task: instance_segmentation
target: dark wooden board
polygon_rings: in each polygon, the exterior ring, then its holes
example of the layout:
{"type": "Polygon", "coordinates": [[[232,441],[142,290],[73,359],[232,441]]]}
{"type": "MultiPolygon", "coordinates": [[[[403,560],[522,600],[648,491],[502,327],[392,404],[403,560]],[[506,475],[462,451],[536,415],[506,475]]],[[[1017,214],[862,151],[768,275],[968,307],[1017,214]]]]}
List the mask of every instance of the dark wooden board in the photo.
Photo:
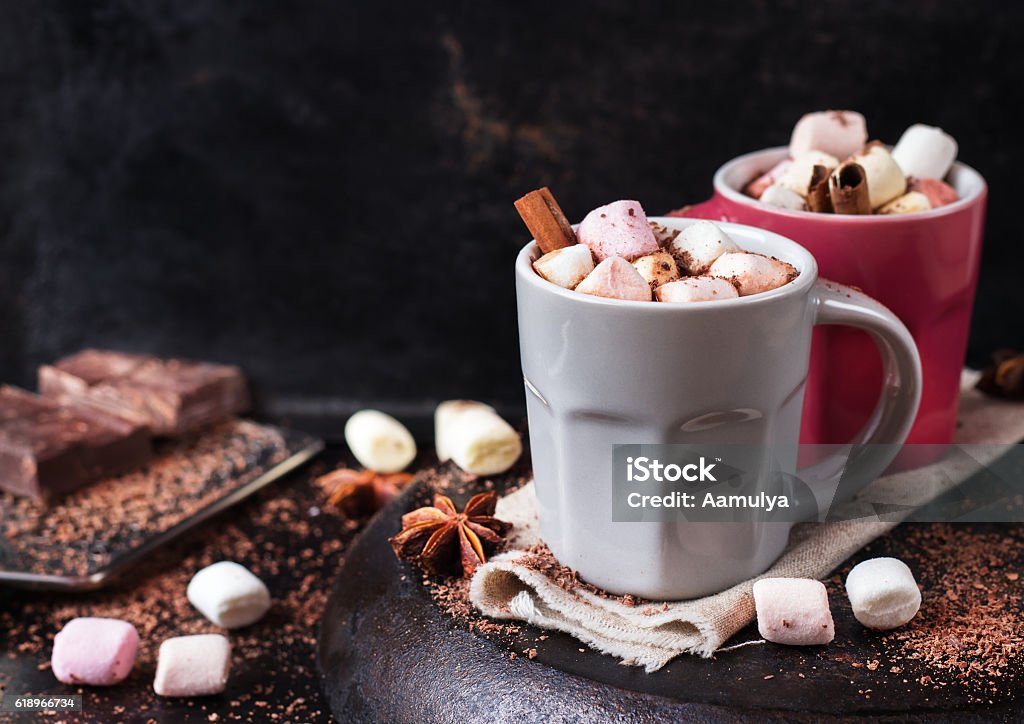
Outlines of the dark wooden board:
{"type": "MultiPolygon", "coordinates": [[[[589,649],[572,637],[523,625],[518,635],[481,635],[439,609],[412,568],[396,560],[386,540],[399,528],[401,513],[424,500],[426,490],[412,489],[374,520],[351,549],[324,614],[319,645],[319,662],[332,712],[342,721],[527,721],[538,720],[631,721],[675,720],[726,721],[755,720],[817,721],[827,719],[1000,721],[1021,719],[1021,680],[1007,681],[990,703],[978,702],[966,686],[922,686],[919,678],[931,673],[921,662],[888,660],[876,635],[857,624],[836,584],[829,585],[837,639],[828,647],[751,646],[718,654],[711,661],[683,655],[651,675],[589,649]],[[535,660],[521,654],[529,647],[538,650],[535,660]],[[854,665],[878,659],[877,669],[854,665]],[[902,668],[898,675],[889,670],[897,663],[902,668]]],[[[851,562],[880,555],[901,555],[911,534],[928,526],[909,523],[860,552],[851,562]]],[[[733,638],[733,643],[759,638],[753,624],[733,638]]],[[[962,530],[1007,532],[1007,527],[975,525],[962,530]]]]}

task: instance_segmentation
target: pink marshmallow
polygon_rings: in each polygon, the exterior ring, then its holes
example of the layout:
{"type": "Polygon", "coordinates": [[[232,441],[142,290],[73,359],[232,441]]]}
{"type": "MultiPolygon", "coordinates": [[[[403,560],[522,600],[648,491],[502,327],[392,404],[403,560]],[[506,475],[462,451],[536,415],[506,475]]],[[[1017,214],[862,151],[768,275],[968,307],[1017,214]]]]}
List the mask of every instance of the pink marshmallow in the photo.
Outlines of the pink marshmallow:
{"type": "Polygon", "coordinates": [[[697,276],[686,278],[660,286],[656,291],[657,301],[681,303],[711,301],[738,297],[739,295],[733,284],[724,279],[707,276],[697,276]]]}
{"type": "Polygon", "coordinates": [[[117,684],[127,677],[134,665],[139,641],[139,635],[133,625],[125,621],[111,618],[82,617],[70,620],[55,637],[51,663],[52,670],[57,679],[66,684],[79,684],[102,686],[117,684]]]}
{"type": "Polygon", "coordinates": [[[645,214],[638,201],[620,200],[595,209],[588,214],[579,225],[577,233],[578,241],[588,246],[599,262],[609,257],[618,256],[630,261],[659,251],[659,247],[645,214]]]}
{"type": "Polygon", "coordinates": [[[776,183],[779,179],[793,163],[792,159],[787,158],[778,163],[768,171],[751,181],[743,190],[745,194],[754,198],[759,199],[765,190],[776,183]]]}
{"type": "Polygon", "coordinates": [[[795,158],[811,150],[821,151],[841,159],[848,157],[863,147],[867,141],[868,136],[864,117],[859,113],[851,111],[825,111],[806,114],[795,124],[789,147],[790,155],[795,158]]]}
{"type": "Polygon", "coordinates": [[[760,254],[745,252],[727,253],[716,259],[707,272],[708,275],[729,280],[736,286],[741,297],[769,291],[784,285],[796,278],[797,272],[790,264],[760,254]]]}
{"type": "Polygon", "coordinates": [[[835,636],[834,624],[830,610],[826,588],[820,581],[800,578],[767,578],[756,581],[752,586],[759,631],[762,637],[771,642],[788,645],[820,645],[830,643],[835,636]]]}
{"type": "Polygon", "coordinates": [[[227,639],[219,634],[206,634],[184,636],[167,639],[160,646],[154,684],[154,690],[157,695],[170,697],[201,696],[221,693],[225,689],[230,667],[231,646],[227,639]]]}
{"type": "Polygon", "coordinates": [[[916,178],[911,180],[908,190],[912,192],[916,191],[927,197],[933,209],[949,204],[959,200],[959,196],[955,189],[948,184],[938,179],[926,178],[918,179],[916,178]]]}
{"type": "Polygon", "coordinates": [[[617,256],[605,258],[575,289],[576,292],[603,297],[637,301],[651,301],[651,288],[642,275],[626,260],[617,256]]]}

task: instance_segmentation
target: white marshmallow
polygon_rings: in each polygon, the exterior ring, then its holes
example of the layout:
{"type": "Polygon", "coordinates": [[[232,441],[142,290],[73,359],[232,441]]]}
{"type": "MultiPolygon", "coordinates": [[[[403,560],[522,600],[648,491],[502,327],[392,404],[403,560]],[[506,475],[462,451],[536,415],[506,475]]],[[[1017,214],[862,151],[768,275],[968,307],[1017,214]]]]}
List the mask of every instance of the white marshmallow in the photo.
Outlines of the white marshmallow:
{"type": "Polygon", "coordinates": [[[634,301],[651,301],[651,290],[649,284],[626,259],[616,256],[610,256],[599,263],[595,268],[576,288],[576,292],[602,297],[634,301]]]}
{"type": "Polygon", "coordinates": [[[763,203],[780,208],[794,210],[806,210],[806,202],[804,197],[790,189],[777,184],[767,187],[758,199],[763,203]]]}
{"type": "Polygon", "coordinates": [[[580,244],[570,246],[557,249],[546,254],[533,262],[534,269],[542,278],[564,288],[572,289],[594,269],[594,263],[591,251],[586,245],[580,244]]]}
{"type": "Polygon", "coordinates": [[[753,585],[753,590],[759,634],[770,642],[788,645],[820,645],[830,643],[835,636],[834,624],[830,610],[826,588],[820,581],[811,579],[789,578],[767,578],[756,581],[753,585]]]}
{"type": "Polygon", "coordinates": [[[676,280],[680,275],[675,261],[671,254],[664,251],[642,257],[633,262],[634,267],[653,289],[676,280]]]}
{"type": "Polygon", "coordinates": [[[442,462],[449,459],[466,472],[483,475],[490,475],[507,471],[518,460],[522,452],[522,444],[519,434],[489,406],[468,400],[454,400],[441,403],[435,411],[435,435],[438,457],[442,462]]]}
{"type": "Polygon", "coordinates": [[[868,187],[869,202],[872,209],[876,209],[905,193],[907,186],[907,182],[902,170],[885,147],[877,143],[872,143],[851,158],[864,169],[868,187]]]}
{"type": "Polygon", "coordinates": [[[344,437],[352,453],[361,465],[372,470],[385,473],[397,472],[402,470],[410,464],[416,455],[416,445],[412,436],[404,426],[394,418],[378,410],[363,410],[354,414],[345,424],[344,437]]]}
{"type": "Polygon", "coordinates": [[[907,177],[943,179],[957,158],[958,146],[955,140],[939,128],[916,123],[905,131],[893,149],[892,156],[907,177]]]}
{"type": "Polygon", "coordinates": [[[178,637],[167,639],[160,646],[153,689],[157,695],[169,697],[186,697],[219,694],[225,690],[231,662],[231,647],[227,639],[219,633],[178,637]]]}
{"type": "Polygon", "coordinates": [[[752,181],[743,189],[744,193],[759,200],[765,189],[774,184],[775,184],[792,163],[791,159],[787,158],[782,160],[769,170],[756,178],[752,181]]]}
{"type": "Polygon", "coordinates": [[[925,194],[916,191],[912,191],[889,202],[881,207],[878,211],[879,214],[900,214],[911,213],[929,210],[932,208],[931,202],[925,194]]]}
{"type": "Polygon", "coordinates": [[[747,296],[772,290],[793,280],[797,275],[795,269],[788,263],[756,253],[740,252],[725,254],[713,263],[708,272],[710,276],[718,277],[731,281],[738,289],[740,296],[747,296]]]}
{"type": "Polygon", "coordinates": [[[806,114],[796,124],[792,134],[789,148],[791,156],[795,157],[809,150],[819,149],[840,158],[844,158],[853,153],[864,145],[868,137],[865,120],[862,114],[851,111],[825,111],[806,114]]]}
{"type": "Polygon", "coordinates": [[[444,462],[451,458],[450,450],[451,446],[448,440],[449,433],[452,429],[451,421],[456,415],[471,409],[478,409],[496,413],[493,407],[478,401],[458,399],[441,402],[437,407],[434,414],[435,436],[435,450],[439,461],[444,462]]]}
{"type": "Polygon", "coordinates": [[[231,561],[220,561],[201,570],[193,576],[187,588],[187,597],[191,604],[214,624],[230,629],[246,626],[259,620],[267,613],[271,604],[270,594],[265,584],[247,569],[239,564],[231,561]]]}
{"type": "Polygon", "coordinates": [[[881,557],[860,562],[850,572],[846,581],[846,590],[856,619],[866,627],[878,630],[886,630],[902,626],[911,620],[919,610],[922,598],[912,572],[906,564],[896,558],[881,557]]]}
{"type": "Polygon", "coordinates": [[[686,227],[670,244],[669,250],[678,261],[682,270],[689,275],[703,275],[713,262],[724,253],[741,251],[740,247],[717,225],[709,221],[700,221],[686,227]]]}
{"type": "Polygon", "coordinates": [[[682,279],[659,287],[655,292],[659,302],[680,303],[711,301],[738,297],[739,295],[733,284],[724,279],[707,276],[695,276],[682,279]]]}
{"type": "Polygon", "coordinates": [[[798,194],[802,197],[806,197],[808,193],[811,179],[813,175],[814,167],[818,165],[824,166],[829,173],[839,164],[839,160],[835,157],[820,151],[811,150],[794,158],[792,162],[778,178],[774,185],[783,186],[798,194]]]}

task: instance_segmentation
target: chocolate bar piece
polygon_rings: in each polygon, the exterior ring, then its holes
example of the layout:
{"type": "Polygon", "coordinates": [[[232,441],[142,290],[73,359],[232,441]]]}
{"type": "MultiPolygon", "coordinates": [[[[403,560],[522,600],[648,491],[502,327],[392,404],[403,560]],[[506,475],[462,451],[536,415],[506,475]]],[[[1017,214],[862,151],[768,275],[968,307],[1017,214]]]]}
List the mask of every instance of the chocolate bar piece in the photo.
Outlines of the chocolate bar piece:
{"type": "Polygon", "coordinates": [[[39,369],[39,389],[44,394],[77,406],[87,406],[147,428],[155,435],[175,437],[230,418],[248,409],[249,398],[245,376],[238,367],[176,359],[161,359],[149,356],[97,350],[85,350],[39,369]]]}
{"type": "Polygon", "coordinates": [[[148,462],[152,452],[150,436],[145,429],[137,425],[92,411],[64,407],[57,402],[10,386],[1,386],[0,391],[0,486],[16,494],[42,499],[65,493],[92,481],[124,472],[148,462]]]}

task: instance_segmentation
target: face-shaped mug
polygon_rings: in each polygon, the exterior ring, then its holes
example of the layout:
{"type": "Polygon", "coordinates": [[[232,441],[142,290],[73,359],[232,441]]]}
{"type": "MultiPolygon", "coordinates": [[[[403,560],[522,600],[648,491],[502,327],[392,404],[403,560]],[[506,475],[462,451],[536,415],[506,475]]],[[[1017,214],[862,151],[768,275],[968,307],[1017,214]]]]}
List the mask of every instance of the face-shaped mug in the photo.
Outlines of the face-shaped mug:
{"type": "MultiPolygon", "coordinates": [[[[887,378],[873,416],[856,441],[887,444],[865,448],[878,451],[850,462],[862,480],[884,471],[912,424],[920,397],[920,363],[913,340],[904,325],[885,307],[853,289],[820,280],[812,254],[792,241],[767,231],[725,222],[723,229],[744,249],[773,256],[793,265],[799,274],[790,284],[765,293],[739,298],[687,304],[612,300],[566,290],[539,277],[531,264],[541,253],[533,241],[517,257],[516,274],[520,340],[541,535],[560,562],[577,570],[584,579],[613,593],[629,593],[655,599],[689,598],[714,593],[766,570],[785,548],[792,522],[613,522],[612,455],[614,445],[730,442],[761,446],[767,454],[795,465],[813,327],[822,324],[848,325],[866,330],[876,341],[887,378]]],[[[684,228],[695,220],[665,218],[652,219],[672,228],[684,228]]]]}
{"type": "MultiPolygon", "coordinates": [[[[714,196],[706,202],[679,210],[681,216],[747,224],[779,233],[802,244],[815,256],[822,277],[857,287],[892,310],[910,330],[923,360],[922,405],[906,442],[922,444],[917,448],[910,446],[900,455],[902,467],[929,462],[954,437],[961,377],[980,262],[988,186],[978,172],[963,163],[955,163],[947,179],[961,197],[957,202],[928,211],[893,215],[837,215],[788,210],[766,205],[741,193],[750,180],[788,156],[788,149],[779,147],[752,152],[725,163],[714,175],[714,196]]],[[[883,380],[882,369],[870,339],[861,332],[838,328],[821,328],[815,331],[801,439],[805,443],[843,443],[867,421],[883,380]]]]}

